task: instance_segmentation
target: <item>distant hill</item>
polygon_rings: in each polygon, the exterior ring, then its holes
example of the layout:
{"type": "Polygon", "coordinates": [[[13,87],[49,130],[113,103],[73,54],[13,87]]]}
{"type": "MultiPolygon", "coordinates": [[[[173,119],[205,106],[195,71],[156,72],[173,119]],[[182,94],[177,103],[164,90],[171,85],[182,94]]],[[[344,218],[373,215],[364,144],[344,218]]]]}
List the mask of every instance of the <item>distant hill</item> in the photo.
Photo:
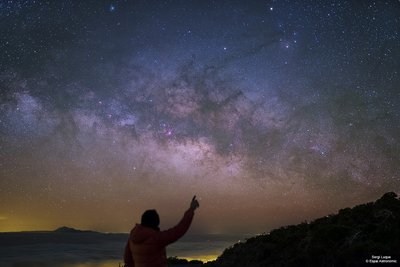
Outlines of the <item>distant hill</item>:
{"type": "Polygon", "coordinates": [[[111,242],[126,242],[129,234],[121,233],[104,233],[87,230],[80,230],[64,226],[52,231],[40,231],[18,232],[8,232],[0,233],[0,247],[27,245],[54,244],[95,244],[111,242]]]}
{"type": "Polygon", "coordinates": [[[80,230],[64,226],[60,227],[53,231],[53,232],[58,233],[99,233],[99,232],[88,230],[80,230]]]}
{"type": "Polygon", "coordinates": [[[400,200],[394,192],[388,192],[376,201],[349,208],[342,209],[336,214],[317,219],[309,223],[305,222],[300,224],[283,227],[262,235],[251,238],[243,243],[238,243],[224,251],[222,255],[212,262],[206,263],[205,267],[249,267],[284,266],[288,267],[309,266],[336,266],[341,267],[352,266],[371,266],[375,263],[386,266],[400,266],[400,200]]]}

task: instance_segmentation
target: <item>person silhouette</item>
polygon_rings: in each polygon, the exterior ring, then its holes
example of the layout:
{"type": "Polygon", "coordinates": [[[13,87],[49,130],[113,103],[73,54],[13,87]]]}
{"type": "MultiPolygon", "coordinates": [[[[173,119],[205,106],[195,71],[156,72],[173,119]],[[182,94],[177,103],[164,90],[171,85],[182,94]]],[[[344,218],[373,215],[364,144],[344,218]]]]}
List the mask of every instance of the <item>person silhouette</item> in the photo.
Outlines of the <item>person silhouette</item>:
{"type": "Polygon", "coordinates": [[[126,267],[167,267],[166,246],[176,241],[186,233],[190,226],[194,215],[194,211],[199,207],[199,203],[195,195],[191,201],[189,209],[185,212],[183,217],[176,226],[167,230],[160,231],[159,226],[160,221],[158,213],[154,210],[148,210],[144,212],[141,218],[141,224],[138,224],[131,230],[129,238],[124,251],[124,261],[126,267]]]}

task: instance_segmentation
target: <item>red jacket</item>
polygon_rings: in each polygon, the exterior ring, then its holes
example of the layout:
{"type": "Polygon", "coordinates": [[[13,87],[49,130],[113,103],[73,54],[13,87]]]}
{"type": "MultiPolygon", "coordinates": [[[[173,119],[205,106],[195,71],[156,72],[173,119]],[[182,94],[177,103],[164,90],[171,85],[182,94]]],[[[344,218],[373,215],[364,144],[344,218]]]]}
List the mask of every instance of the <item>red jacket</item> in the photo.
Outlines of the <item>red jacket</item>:
{"type": "Polygon", "coordinates": [[[167,260],[165,247],[170,244],[176,241],[184,235],[190,226],[194,215],[193,209],[188,209],[179,223],[173,228],[163,231],[158,231],[148,227],[142,226],[138,224],[131,230],[129,239],[125,248],[124,259],[126,266],[131,267],[167,267],[167,260]]]}

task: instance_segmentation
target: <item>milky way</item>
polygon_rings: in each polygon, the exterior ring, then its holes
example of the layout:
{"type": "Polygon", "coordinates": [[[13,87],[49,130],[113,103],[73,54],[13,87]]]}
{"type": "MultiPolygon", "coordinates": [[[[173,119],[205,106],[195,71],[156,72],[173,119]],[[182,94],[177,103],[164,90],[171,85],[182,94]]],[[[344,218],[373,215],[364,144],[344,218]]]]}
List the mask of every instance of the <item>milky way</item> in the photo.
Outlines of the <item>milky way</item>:
{"type": "Polygon", "coordinates": [[[81,228],[109,231],[128,231],[146,208],[156,208],[164,219],[165,227],[175,222],[186,207],[192,194],[197,194],[202,202],[193,231],[255,233],[335,212],[340,208],[375,199],[385,191],[398,191],[400,186],[400,61],[399,22],[400,6],[398,1],[231,1],[127,1],[5,1],[0,4],[0,231],[50,229],[64,224],[81,228]]]}

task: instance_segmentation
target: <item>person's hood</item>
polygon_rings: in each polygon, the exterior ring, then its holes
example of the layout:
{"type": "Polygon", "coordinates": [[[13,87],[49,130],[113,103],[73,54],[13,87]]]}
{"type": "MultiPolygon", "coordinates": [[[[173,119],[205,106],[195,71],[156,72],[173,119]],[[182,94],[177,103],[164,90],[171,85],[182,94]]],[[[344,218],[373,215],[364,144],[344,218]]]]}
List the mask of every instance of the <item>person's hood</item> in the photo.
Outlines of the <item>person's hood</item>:
{"type": "Polygon", "coordinates": [[[157,233],[157,231],[151,228],[143,226],[139,224],[136,224],[135,228],[131,231],[131,238],[132,242],[137,244],[142,243],[157,233]]]}

